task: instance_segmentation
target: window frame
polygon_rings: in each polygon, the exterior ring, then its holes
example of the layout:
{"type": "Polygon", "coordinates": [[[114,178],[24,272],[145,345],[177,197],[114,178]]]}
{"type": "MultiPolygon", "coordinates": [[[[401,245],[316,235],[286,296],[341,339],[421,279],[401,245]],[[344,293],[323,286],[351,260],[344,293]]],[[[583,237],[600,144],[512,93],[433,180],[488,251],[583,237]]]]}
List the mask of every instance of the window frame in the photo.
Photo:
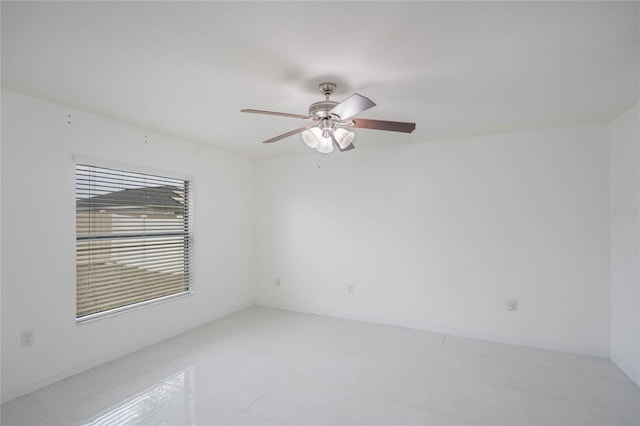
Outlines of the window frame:
{"type": "MultiPolygon", "coordinates": [[[[186,238],[188,238],[188,244],[184,247],[185,257],[185,274],[188,269],[190,275],[188,288],[181,292],[163,296],[118,307],[78,317],[77,297],[78,293],[78,280],[76,272],[74,299],[74,315],[77,325],[83,324],[108,317],[177,299],[193,295],[195,291],[195,228],[194,219],[195,205],[194,201],[195,185],[195,177],[191,174],[177,171],[147,167],[130,163],[115,161],[80,155],[73,155],[74,179],[74,217],[78,215],[77,202],[77,166],[82,165],[93,167],[111,169],[119,172],[143,174],[185,181],[187,193],[185,195],[187,202],[185,224],[187,228],[186,238]]],[[[77,250],[78,244],[78,226],[76,221],[74,228],[75,232],[75,250],[74,262],[76,271],[78,266],[77,250]]]]}

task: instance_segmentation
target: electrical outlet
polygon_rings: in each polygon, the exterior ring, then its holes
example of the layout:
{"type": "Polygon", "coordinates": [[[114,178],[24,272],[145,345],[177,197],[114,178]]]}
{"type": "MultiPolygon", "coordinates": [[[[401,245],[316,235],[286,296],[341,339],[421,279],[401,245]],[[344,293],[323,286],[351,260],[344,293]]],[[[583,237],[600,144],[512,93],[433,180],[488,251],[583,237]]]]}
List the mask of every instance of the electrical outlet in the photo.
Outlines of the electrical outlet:
{"type": "Polygon", "coordinates": [[[21,346],[23,347],[32,345],[34,342],[34,335],[33,330],[23,330],[21,334],[21,346]]]}
{"type": "Polygon", "coordinates": [[[352,284],[348,284],[348,286],[347,290],[349,294],[353,294],[354,290],[354,285],[352,284]]]}
{"type": "Polygon", "coordinates": [[[278,276],[275,280],[274,286],[275,285],[276,287],[280,287],[281,284],[280,279],[278,276]]]}

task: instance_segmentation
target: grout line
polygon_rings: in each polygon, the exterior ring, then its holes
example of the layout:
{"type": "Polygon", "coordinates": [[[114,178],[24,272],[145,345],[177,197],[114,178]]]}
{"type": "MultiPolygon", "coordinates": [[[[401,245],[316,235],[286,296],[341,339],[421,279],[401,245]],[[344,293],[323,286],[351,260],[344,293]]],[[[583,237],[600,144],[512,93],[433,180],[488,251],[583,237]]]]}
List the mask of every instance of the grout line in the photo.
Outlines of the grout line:
{"type": "Polygon", "coordinates": [[[226,423],[224,424],[229,425],[233,424],[234,421],[244,414],[249,414],[242,410],[238,410],[241,411],[234,417],[226,423]]]}
{"type": "Polygon", "coordinates": [[[523,426],[526,426],[526,420],[524,414],[519,396],[519,391],[514,389],[513,391],[515,395],[515,396],[518,406],[521,416],[523,426]]]}
{"type": "Polygon", "coordinates": [[[278,381],[277,383],[273,385],[267,390],[261,394],[252,402],[246,407],[245,408],[240,411],[242,411],[248,414],[254,414],[248,411],[258,400],[259,400],[274,389],[277,385],[281,383],[281,381],[278,381]]]}
{"type": "Polygon", "coordinates": [[[433,370],[433,385],[431,390],[427,407],[427,418],[430,418],[433,402],[436,391],[438,372],[438,368],[442,359],[442,352],[444,351],[445,341],[446,343],[447,334],[443,334],[443,338],[439,348],[437,360],[433,370]]]}

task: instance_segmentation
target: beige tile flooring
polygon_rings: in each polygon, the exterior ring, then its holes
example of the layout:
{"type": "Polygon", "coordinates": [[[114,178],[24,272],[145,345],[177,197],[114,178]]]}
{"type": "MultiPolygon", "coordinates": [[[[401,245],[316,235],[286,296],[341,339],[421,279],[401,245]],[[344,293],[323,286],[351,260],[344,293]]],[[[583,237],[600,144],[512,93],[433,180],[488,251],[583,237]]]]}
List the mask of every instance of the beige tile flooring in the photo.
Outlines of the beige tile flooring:
{"type": "Polygon", "coordinates": [[[129,424],[152,425],[462,425],[640,425],[640,390],[616,366],[606,359],[500,344],[401,328],[256,307],[252,307],[156,345],[139,351],[2,405],[2,425],[122,425],[129,424]]]}

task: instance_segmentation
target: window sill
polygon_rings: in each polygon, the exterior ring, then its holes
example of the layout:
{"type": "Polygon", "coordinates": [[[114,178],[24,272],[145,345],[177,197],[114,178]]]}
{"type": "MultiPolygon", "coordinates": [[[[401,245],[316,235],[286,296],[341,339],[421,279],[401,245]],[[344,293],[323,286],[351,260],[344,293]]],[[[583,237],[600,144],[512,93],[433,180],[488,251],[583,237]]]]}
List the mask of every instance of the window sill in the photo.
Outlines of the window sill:
{"type": "Polygon", "coordinates": [[[150,306],[193,295],[194,291],[188,291],[182,293],[166,296],[122,307],[113,309],[106,311],[88,315],[76,319],[76,325],[82,325],[120,314],[137,310],[150,306]]]}

